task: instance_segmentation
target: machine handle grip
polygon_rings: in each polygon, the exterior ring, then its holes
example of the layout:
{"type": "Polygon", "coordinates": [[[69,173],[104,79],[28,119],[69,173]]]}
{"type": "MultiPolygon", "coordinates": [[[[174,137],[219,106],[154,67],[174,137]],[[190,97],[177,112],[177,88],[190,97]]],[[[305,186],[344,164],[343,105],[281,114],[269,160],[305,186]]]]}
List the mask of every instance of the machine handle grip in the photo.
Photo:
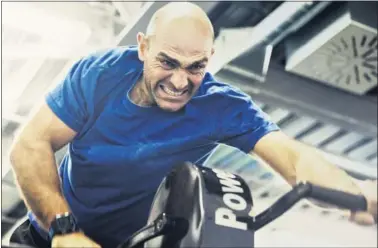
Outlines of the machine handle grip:
{"type": "Polygon", "coordinates": [[[367,202],[366,198],[362,195],[357,195],[344,192],[332,189],[325,188],[317,185],[310,184],[311,188],[309,195],[312,199],[323,201],[323,202],[332,204],[341,208],[348,209],[352,211],[367,211],[367,202]]]}
{"type": "Polygon", "coordinates": [[[118,245],[117,248],[132,248],[137,247],[146,242],[156,237],[161,235],[166,234],[171,231],[174,227],[176,222],[168,217],[163,213],[152,223],[149,225],[144,227],[138,231],[129,238],[124,242],[118,245]]]}
{"type": "Polygon", "coordinates": [[[367,201],[365,197],[361,195],[350,194],[340,191],[322,187],[305,182],[302,182],[293,187],[293,189],[284,195],[273,204],[267,209],[261,213],[256,216],[252,221],[252,229],[257,230],[266,225],[277,218],[283,214],[296,204],[299,201],[304,198],[310,198],[334,205],[343,208],[348,209],[352,211],[367,211],[367,201]]]}

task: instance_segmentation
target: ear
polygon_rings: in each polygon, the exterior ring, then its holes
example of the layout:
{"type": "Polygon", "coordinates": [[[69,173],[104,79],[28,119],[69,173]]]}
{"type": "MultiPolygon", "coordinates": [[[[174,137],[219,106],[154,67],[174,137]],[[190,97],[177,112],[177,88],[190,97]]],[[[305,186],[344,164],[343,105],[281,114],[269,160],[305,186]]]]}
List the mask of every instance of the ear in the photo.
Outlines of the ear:
{"type": "Polygon", "coordinates": [[[147,47],[148,49],[147,41],[144,34],[140,32],[139,31],[137,35],[138,51],[138,56],[141,61],[145,61],[147,53],[147,47]]]}
{"type": "Polygon", "coordinates": [[[215,51],[215,50],[214,46],[213,46],[210,52],[209,59],[209,61],[212,57],[215,51]]]}

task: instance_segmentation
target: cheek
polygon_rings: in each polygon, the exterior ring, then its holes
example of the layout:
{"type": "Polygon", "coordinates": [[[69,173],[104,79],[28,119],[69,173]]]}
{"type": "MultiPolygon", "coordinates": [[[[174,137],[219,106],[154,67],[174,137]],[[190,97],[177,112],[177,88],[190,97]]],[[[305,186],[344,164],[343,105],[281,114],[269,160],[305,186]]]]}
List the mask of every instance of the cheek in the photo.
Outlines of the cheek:
{"type": "Polygon", "coordinates": [[[195,87],[199,87],[201,84],[203,80],[204,76],[202,75],[191,75],[193,76],[189,76],[189,80],[193,83],[195,87]]]}
{"type": "Polygon", "coordinates": [[[156,69],[155,68],[153,76],[154,74],[153,80],[152,80],[154,85],[156,85],[160,82],[168,82],[171,74],[165,70],[161,69],[156,69]]]}
{"type": "Polygon", "coordinates": [[[147,79],[154,84],[168,76],[170,75],[164,70],[159,67],[150,66],[146,66],[144,70],[144,74],[147,79]]]}

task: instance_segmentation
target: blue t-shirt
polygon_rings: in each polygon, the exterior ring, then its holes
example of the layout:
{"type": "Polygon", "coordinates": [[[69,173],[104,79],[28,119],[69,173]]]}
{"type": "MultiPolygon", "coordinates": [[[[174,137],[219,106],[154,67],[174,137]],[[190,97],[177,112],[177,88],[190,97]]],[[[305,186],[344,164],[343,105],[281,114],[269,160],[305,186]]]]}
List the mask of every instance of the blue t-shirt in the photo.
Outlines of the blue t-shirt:
{"type": "MultiPolygon", "coordinates": [[[[276,125],[265,118],[265,114],[248,96],[239,90],[225,83],[218,82],[208,72],[204,78],[203,83],[196,94],[180,112],[166,112],[156,107],[139,107],[128,99],[128,93],[142,74],[144,64],[138,59],[136,47],[120,47],[99,52],[83,58],[74,65],[64,80],[46,96],[47,104],[58,117],[78,134],[68,146],[68,151],[59,168],[64,195],[79,225],[86,234],[105,247],[114,247],[147,223],[148,214],[155,193],[164,176],[176,165],[183,161],[189,161],[201,164],[219,143],[230,145],[246,152],[250,152],[258,140],[267,133],[279,129],[276,125]]],[[[34,216],[30,214],[31,223],[37,226],[34,216]]]]}

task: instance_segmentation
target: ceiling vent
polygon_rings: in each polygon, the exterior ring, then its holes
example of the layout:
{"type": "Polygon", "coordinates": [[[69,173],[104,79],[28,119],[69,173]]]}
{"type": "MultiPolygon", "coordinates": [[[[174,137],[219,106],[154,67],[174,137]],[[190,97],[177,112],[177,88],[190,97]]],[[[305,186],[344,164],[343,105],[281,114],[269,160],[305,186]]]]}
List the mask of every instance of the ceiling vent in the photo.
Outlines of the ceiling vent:
{"type": "Polygon", "coordinates": [[[286,70],[315,80],[359,95],[363,95],[377,86],[377,49],[378,45],[377,36],[377,2],[348,2],[338,10],[331,13],[326,17],[312,24],[288,39],[286,43],[286,53],[287,57],[286,70]]]}

